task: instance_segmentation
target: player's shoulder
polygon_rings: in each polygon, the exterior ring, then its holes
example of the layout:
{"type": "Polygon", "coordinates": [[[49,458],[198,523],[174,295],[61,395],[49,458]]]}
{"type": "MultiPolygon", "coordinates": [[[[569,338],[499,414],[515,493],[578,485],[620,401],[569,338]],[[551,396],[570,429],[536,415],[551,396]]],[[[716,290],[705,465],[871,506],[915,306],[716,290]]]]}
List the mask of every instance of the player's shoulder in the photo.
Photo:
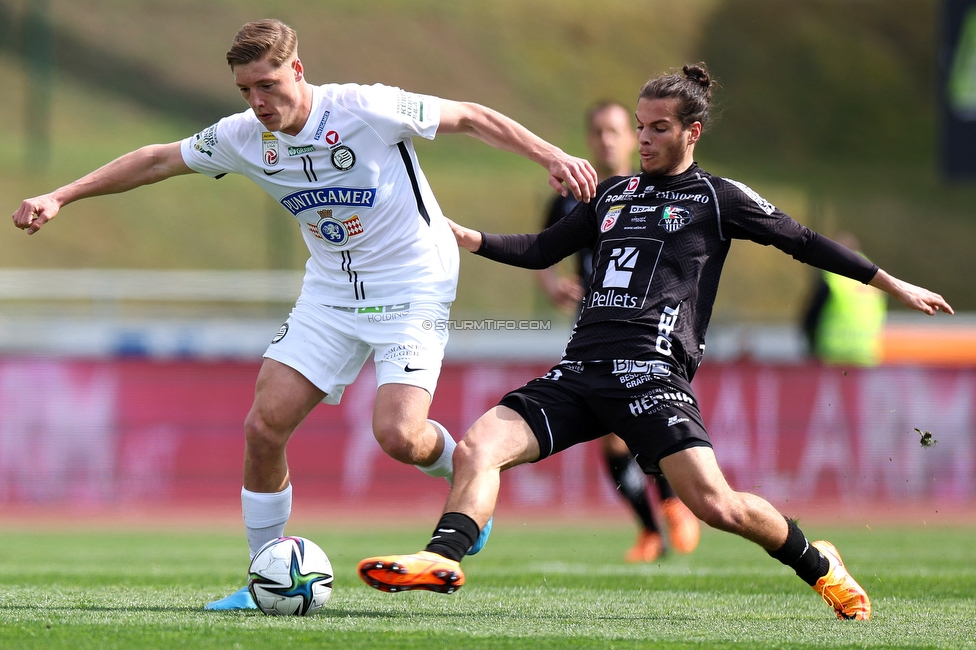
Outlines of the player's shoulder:
{"type": "Polygon", "coordinates": [[[250,108],[244,111],[223,117],[214,126],[222,134],[228,137],[237,136],[245,136],[250,133],[255,132],[260,132],[266,130],[265,128],[256,117],[253,110],[250,108]]]}
{"type": "Polygon", "coordinates": [[[751,207],[757,207],[767,214],[771,214],[776,210],[775,206],[756,191],[746,184],[733,178],[714,176],[709,174],[710,179],[716,187],[717,190],[725,194],[732,202],[751,207]]]}
{"type": "Polygon", "coordinates": [[[391,99],[404,92],[401,88],[380,83],[369,84],[349,83],[331,83],[317,86],[317,91],[336,104],[351,107],[362,106],[391,99]]]}
{"type": "Polygon", "coordinates": [[[246,111],[226,116],[187,139],[193,148],[209,157],[213,157],[216,152],[227,152],[238,149],[251,137],[262,132],[264,128],[257,119],[252,109],[246,111]]]}

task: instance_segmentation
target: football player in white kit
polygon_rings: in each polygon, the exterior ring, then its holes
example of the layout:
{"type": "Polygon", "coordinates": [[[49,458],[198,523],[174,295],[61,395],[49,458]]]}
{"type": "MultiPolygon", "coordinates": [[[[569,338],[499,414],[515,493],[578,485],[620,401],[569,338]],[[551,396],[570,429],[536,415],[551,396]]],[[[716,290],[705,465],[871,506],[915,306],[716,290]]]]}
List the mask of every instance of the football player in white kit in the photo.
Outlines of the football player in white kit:
{"type": "MultiPolygon", "coordinates": [[[[446,343],[446,328],[433,325],[448,318],[456,287],[459,257],[454,237],[419,166],[410,138],[442,133],[467,133],[494,147],[517,153],[547,168],[553,188],[587,202],[594,194],[598,176],[587,161],[568,155],[507,117],[480,105],[409,93],[395,87],[328,84],[316,87],[306,81],[294,30],[278,20],[266,19],[243,25],[227,55],[236,84],[251,110],[228,117],[180,142],[142,147],[49,194],[25,200],[13,216],[15,225],[33,235],[67,204],[86,197],[122,192],[178,175],[198,172],[218,178],[228,173],[241,173],[255,182],[297,219],[310,253],[301,294],[288,319],[271,342],[257,378],[254,402],[245,422],[245,457],[241,500],[246,534],[252,557],[264,543],[283,535],[293,499],[284,447],[293,431],[319,402],[336,404],[373,352],[378,385],[372,421],[374,434],[382,449],[393,458],[451,481],[454,440],[443,426],[427,418],[446,343]]],[[[249,609],[255,606],[246,588],[207,605],[207,609],[249,609]]],[[[469,553],[480,551],[490,529],[487,525],[469,553]]]]}

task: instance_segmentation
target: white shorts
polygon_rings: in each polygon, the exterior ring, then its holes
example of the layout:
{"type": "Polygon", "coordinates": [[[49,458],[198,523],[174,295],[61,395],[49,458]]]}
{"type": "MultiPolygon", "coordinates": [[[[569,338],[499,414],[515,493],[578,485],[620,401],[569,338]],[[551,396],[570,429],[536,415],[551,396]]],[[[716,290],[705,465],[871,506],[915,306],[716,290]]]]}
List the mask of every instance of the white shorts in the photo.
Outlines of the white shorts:
{"type": "Polygon", "coordinates": [[[390,383],[413,385],[425,389],[433,397],[448,337],[447,329],[434,324],[448,320],[450,303],[422,302],[360,308],[326,306],[300,299],[263,356],[294,368],[325,393],[324,404],[338,404],[346,387],[354,381],[369,356],[373,352],[378,386],[390,383]]]}

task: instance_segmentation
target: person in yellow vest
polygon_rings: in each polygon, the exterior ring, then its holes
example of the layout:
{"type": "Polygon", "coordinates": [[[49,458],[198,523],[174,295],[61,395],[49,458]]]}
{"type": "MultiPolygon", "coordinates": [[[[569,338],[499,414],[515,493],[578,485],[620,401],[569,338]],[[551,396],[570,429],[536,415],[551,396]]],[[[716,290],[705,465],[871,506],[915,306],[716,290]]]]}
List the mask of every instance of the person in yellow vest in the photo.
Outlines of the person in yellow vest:
{"type": "MultiPolygon", "coordinates": [[[[873,287],[829,272],[822,271],[804,318],[804,329],[811,353],[824,363],[841,365],[874,366],[881,362],[882,354],[882,337],[887,309],[886,294],[873,287]]],[[[859,241],[851,233],[841,233],[836,239],[852,250],[860,251],[859,241]]]]}

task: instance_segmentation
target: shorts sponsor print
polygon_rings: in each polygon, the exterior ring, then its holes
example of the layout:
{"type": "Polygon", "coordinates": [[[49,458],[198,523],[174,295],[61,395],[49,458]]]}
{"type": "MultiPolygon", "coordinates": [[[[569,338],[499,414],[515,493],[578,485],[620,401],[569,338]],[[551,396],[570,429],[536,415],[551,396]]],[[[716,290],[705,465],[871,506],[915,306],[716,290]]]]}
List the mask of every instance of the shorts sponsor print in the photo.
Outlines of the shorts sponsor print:
{"type": "Polygon", "coordinates": [[[567,369],[558,364],[548,373],[507,394],[499,403],[518,412],[529,425],[540,444],[540,460],[579,443],[595,439],[612,432],[624,439],[646,473],[659,473],[658,462],[662,457],[691,447],[711,445],[703,423],[695,395],[687,381],[677,375],[654,374],[662,368],[642,361],[616,361],[606,362],[574,362],[567,369]],[[628,379],[636,376],[642,380],[628,379]]]}

